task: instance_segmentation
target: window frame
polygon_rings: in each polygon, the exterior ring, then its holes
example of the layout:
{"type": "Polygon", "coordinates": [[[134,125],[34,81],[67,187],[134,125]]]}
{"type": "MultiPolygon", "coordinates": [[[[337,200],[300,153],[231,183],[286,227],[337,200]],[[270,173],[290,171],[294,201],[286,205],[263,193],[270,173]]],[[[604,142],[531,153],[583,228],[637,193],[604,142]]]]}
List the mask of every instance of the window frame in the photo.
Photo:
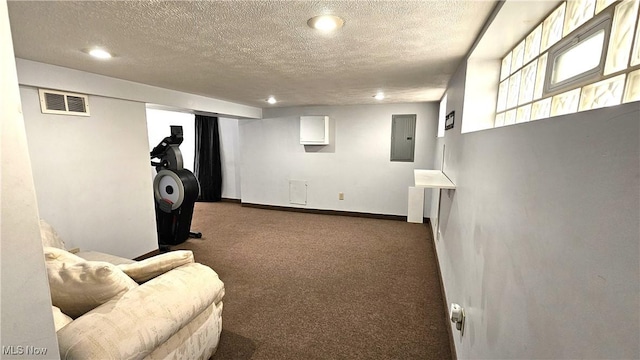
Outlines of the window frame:
{"type": "Polygon", "coordinates": [[[547,50],[548,55],[543,88],[542,98],[555,95],[572,89],[578,87],[602,80],[603,76],[613,20],[613,13],[610,8],[608,11],[603,11],[574,30],[568,36],[563,38],[547,50]],[[558,57],[564,54],[583,40],[589,39],[593,35],[604,29],[604,37],[598,65],[591,69],[554,84],[551,83],[555,63],[558,57]]]}

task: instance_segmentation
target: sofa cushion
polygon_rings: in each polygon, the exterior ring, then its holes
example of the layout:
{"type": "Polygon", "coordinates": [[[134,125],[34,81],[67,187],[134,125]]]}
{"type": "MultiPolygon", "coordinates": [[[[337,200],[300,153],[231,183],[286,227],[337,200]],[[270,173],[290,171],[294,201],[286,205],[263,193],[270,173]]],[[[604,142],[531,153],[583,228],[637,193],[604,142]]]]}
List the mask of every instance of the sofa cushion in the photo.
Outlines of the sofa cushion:
{"type": "Polygon", "coordinates": [[[218,346],[222,329],[222,319],[223,301],[216,304],[212,304],[195,318],[146,356],[143,360],[164,359],[210,359],[218,346]]]}
{"type": "Polygon", "coordinates": [[[138,285],[115,265],[106,262],[86,261],[72,254],[62,254],[59,249],[48,247],[44,249],[52,301],[53,305],[59,307],[63,313],[75,318],[112,299],[120,296],[138,285]]]}
{"type": "Polygon", "coordinates": [[[40,229],[43,246],[48,247],[54,247],[62,249],[65,249],[65,244],[63,240],[57,233],[53,227],[44,220],[40,218],[40,229]]]}
{"type": "Polygon", "coordinates": [[[60,308],[56,307],[57,306],[52,306],[52,310],[54,322],[55,330],[56,332],[65,326],[73,321],[73,319],[65,314],[61,312],[60,308]]]}
{"type": "Polygon", "coordinates": [[[129,264],[122,264],[118,266],[121,270],[138,283],[142,283],[175,268],[189,263],[193,263],[194,259],[192,251],[186,250],[178,250],[154,256],[144,260],[129,264]]]}

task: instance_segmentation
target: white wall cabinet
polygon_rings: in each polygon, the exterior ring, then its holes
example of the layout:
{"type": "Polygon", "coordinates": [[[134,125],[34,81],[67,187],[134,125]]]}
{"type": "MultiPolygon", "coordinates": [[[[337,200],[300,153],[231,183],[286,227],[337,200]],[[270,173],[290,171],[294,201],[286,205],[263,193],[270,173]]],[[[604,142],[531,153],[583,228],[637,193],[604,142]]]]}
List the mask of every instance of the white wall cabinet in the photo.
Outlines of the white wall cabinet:
{"type": "Polygon", "coordinates": [[[305,145],[329,145],[329,116],[300,116],[300,144],[305,145]]]}

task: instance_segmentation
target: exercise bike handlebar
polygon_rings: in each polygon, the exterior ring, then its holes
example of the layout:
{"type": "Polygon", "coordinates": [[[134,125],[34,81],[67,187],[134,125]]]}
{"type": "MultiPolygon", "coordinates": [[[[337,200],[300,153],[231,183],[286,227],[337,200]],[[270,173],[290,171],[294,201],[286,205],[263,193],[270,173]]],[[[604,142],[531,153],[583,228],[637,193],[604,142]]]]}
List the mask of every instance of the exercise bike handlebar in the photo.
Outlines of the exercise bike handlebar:
{"type": "Polygon", "coordinates": [[[150,158],[161,158],[165,155],[167,151],[172,145],[179,146],[183,141],[183,135],[182,126],[177,126],[171,125],[171,136],[164,138],[158,145],[154,147],[150,153],[150,158]]]}

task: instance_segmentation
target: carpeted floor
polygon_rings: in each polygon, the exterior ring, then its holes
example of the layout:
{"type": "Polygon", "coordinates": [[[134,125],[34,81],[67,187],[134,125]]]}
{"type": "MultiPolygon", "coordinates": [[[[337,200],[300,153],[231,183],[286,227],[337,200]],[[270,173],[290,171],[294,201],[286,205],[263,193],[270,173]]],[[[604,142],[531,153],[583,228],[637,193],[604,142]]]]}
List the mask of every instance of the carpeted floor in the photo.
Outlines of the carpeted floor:
{"type": "Polygon", "coordinates": [[[233,203],[197,203],[191,229],[203,232],[203,239],[192,239],[172,249],[193,249],[196,260],[213,268],[224,282],[226,289],[223,314],[223,330],[219,347],[213,359],[450,359],[451,355],[444,308],[430,234],[425,225],[398,221],[300,213],[250,208],[233,203]]]}

